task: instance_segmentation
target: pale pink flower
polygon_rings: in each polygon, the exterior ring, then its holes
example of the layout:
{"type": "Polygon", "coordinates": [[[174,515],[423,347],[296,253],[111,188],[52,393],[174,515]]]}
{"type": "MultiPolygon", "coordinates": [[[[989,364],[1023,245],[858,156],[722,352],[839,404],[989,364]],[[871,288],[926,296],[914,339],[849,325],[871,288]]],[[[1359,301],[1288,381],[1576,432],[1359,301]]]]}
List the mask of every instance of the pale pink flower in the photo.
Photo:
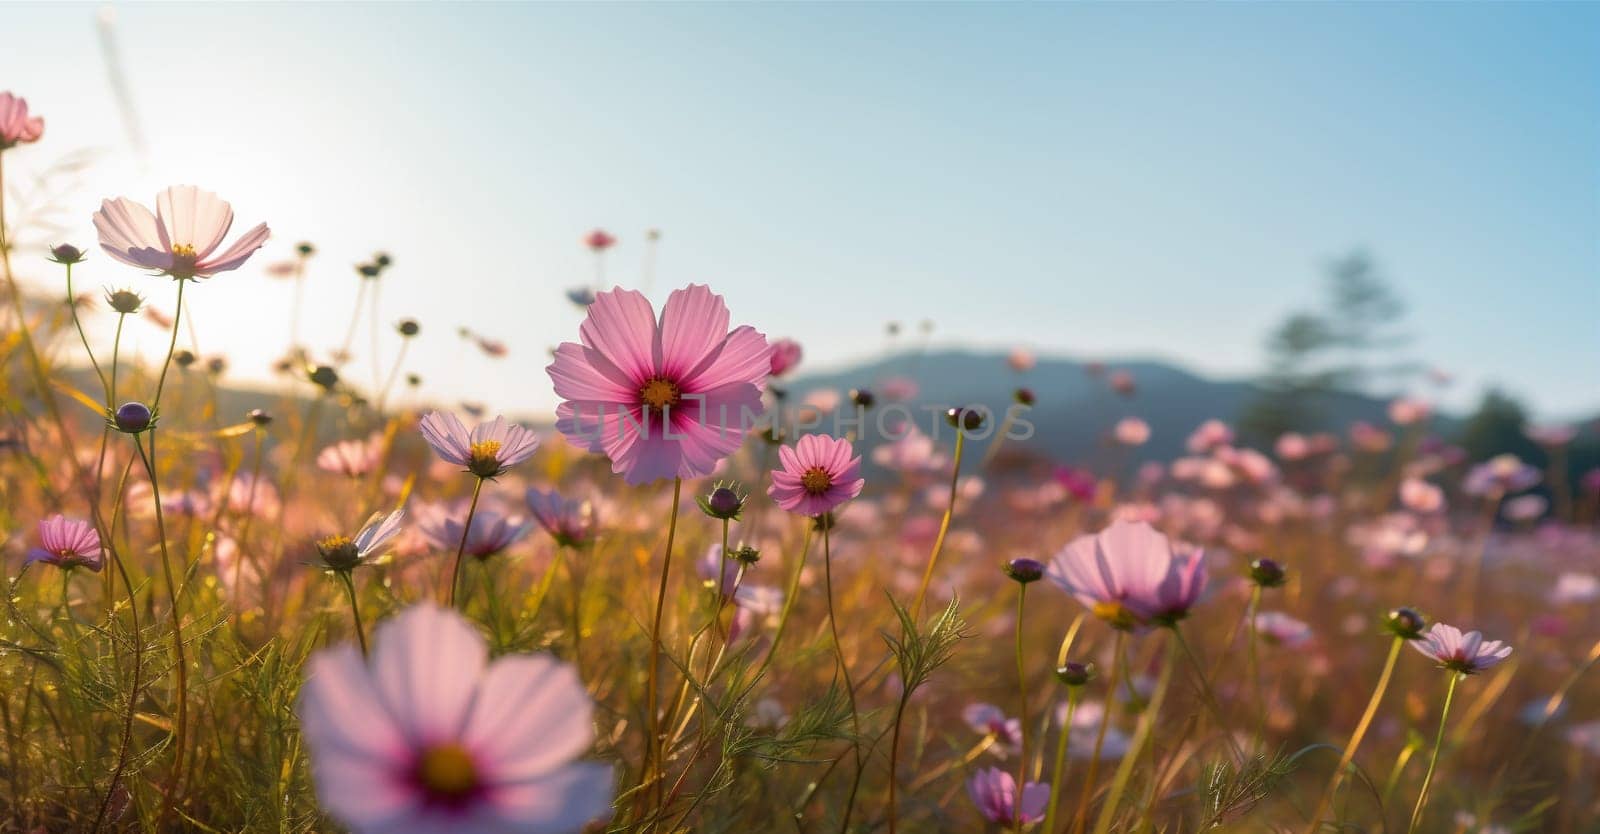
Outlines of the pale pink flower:
{"type": "Polygon", "coordinates": [[[344,475],[351,478],[360,478],[374,470],[381,460],[383,451],[382,434],[375,434],[365,440],[350,440],[337,442],[322,449],[315,461],[318,468],[330,472],[344,475]]]}
{"type": "Polygon", "coordinates": [[[770,348],[764,335],[746,325],[729,331],[729,313],[722,299],[703,285],[693,285],[670,294],[658,321],[651,303],[637,291],[617,289],[599,294],[580,328],[581,343],[562,343],[547,370],[562,401],[557,409],[557,428],[575,445],[609,456],[613,470],[633,485],[671,478],[696,478],[710,474],[718,462],[738,449],[751,425],[763,412],[762,393],[771,367],[770,348]]]}
{"type": "Polygon", "coordinates": [[[861,473],[861,458],[854,455],[853,448],[848,440],[820,435],[805,435],[792,447],[779,447],[781,469],[773,470],[768,495],[785,510],[807,516],[819,516],[832,510],[840,504],[859,495],[865,485],[861,473]]]}
{"type": "Polygon", "coordinates": [[[617,240],[614,236],[602,229],[596,228],[583,237],[585,246],[597,253],[603,252],[616,244],[617,240]]]}
{"type": "Polygon", "coordinates": [[[420,420],[418,428],[434,452],[443,460],[461,467],[480,478],[492,478],[532,456],[539,444],[538,434],[528,429],[509,422],[501,415],[492,421],[478,424],[470,433],[453,413],[434,411],[420,420]]]}
{"type": "Polygon", "coordinates": [[[793,339],[776,339],[771,344],[770,375],[774,377],[781,377],[800,363],[803,353],[801,345],[793,339]]]}
{"type": "Polygon", "coordinates": [[[1349,437],[1353,446],[1358,450],[1373,453],[1380,453],[1389,449],[1392,444],[1393,439],[1391,434],[1365,421],[1357,421],[1352,423],[1348,431],[1349,437]]]}
{"type": "Polygon", "coordinates": [[[1007,357],[1007,364],[1012,370],[1020,373],[1028,371],[1034,368],[1037,362],[1035,354],[1030,350],[1024,347],[1016,347],[1010,351],[1007,357]]]}
{"type": "Polygon", "coordinates": [[[1303,646],[1313,638],[1313,631],[1308,624],[1282,612],[1271,611],[1257,613],[1255,620],[1255,627],[1258,634],[1266,643],[1292,648],[1303,646]]]}
{"type": "Polygon", "coordinates": [[[1437,486],[1419,478],[1407,478],[1402,483],[1399,490],[1399,495],[1402,505],[1414,512],[1425,514],[1433,514],[1443,510],[1445,502],[1443,490],[1437,486]]]}
{"type": "Polygon", "coordinates": [[[1520,492],[1537,484],[1542,479],[1538,469],[1521,461],[1517,456],[1508,453],[1498,455],[1486,462],[1474,466],[1463,481],[1463,490],[1469,494],[1483,496],[1520,492]]]}
{"type": "Polygon", "coordinates": [[[1549,596],[1550,602],[1555,605],[1591,603],[1600,599],[1600,579],[1592,574],[1573,572],[1564,572],[1558,576],[1557,581],[1549,596]]]}
{"type": "Polygon", "coordinates": [[[904,376],[895,376],[882,379],[878,384],[878,391],[887,402],[903,402],[913,400],[920,391],[920,386],[914,379],[904,376]]]}
{"type": "Polygon", "coordinates": [[[554,490],[545,491],[530,487],[525,494],[525,502],[537,522],[559,545],[567,547],[582,547],[592,538],[596,524],[593,501],[565,498],[554,490]]]}
{"type": "Polygon", "coordinates": [[[1150,425],[1145,421],[1137,417],[1127,417],[1119,421],[1114,427],[1113,434],[1117,442],[1126,446],[1141,446],[1149,440],[1151,433],[1150,425]]]}
{"type": "Polygon", "coordinates": [[[1207,575],[1200,550],[1178,550],[1167,537],[1143,522],[1116,521],[1097,535],[1083,536],[1070,543],[1053,557],[1046,576],[1114,628],[1133,630],[1159,624],[1168,626],[1185,617],[1204,591],[1207,575]]]}
{"type": "Polygon", "coordinates": [[[1549,501],[1541,495],[1533,494],[1528,494],[1509,499],[1505,503],[1502,512],[1506,519],[1517,522],[1527,522],[1536,520],[1544,515],[1549,510],[1549,501]]]}
{"type": "Polygon", "coordinates": [[[311,657],[297,708],[320,804],[330,815],[357,834],[486,834],[502,832],[574,832],[609,813],[614,778],[610,765],[576,760],[594,744],[594,705],[573,668],[546,655],[507,655],[490,662],[485,641],[460,615],[425,602],[407,609],[376,628],[370,664],[351,644],[320,651],[311,657]]]}
{"type": "Polygon", "coordinates": [[[1022,823],[1031,824],[1043,821],[1049,799],[1050,789],[1048,783],[1030,782],[1023,786],[1019,803],[1014,777],[1009,772],[993,767],[979,770],[967,782],[968,793],[985,820],[1004,826],[1015,826],[1020,816],[1022,823]]]}
{"type": "Polygon", "coordinates": [[[1218,447],[1227,446],[1233,443],[1234,437],[1234,432],[1226,423],[1216,419],[1209,419],[1196,428],[1186,441],[1186,448],[1193,454],[1205,454],[1218,447]]]}
{"type": "Polygon", "coordinates": [[[1402,397],[1394,400],[1388,405],[1388,415],[1390,420],[1398,426],[1408,426],[1427,421],[1432,415],[1432,406],[1427,401],[1408,397],[1402,397]]]}
{"type": "Polygon", "coordinates": [[[42,562],[65,568],[84,567],[97,572],[102,568],[103,550],[98,532],[87,522],[75,519],[68,519],[58,513],[38,523],[39,546],[28,550],[23,565],[42,562]]]}
{"type": "Polygon", "coordinates": [[[1463,633],[1457,628],[1441,623],[1435,623],[1423,637],[1409,642],[1413,648],[1437,662],[1442,667],[1461,674],[1473,674],[1489,669],[1503,661],[1512,653],[1512,648],[1499,641],[1484,641],[1481,633],[1476,631],[1463,633]]]}
{"type": "Polygon", "coordinates": [[[1279,436],[1274,447],[1275,453],[1279,459],[1288,462],[1299,461],[1309,456],[1311,452],[1311,445],[1309,440],[1303,435],[1293,432],[1288,432],[1279,436]]]}
{"type": "Polygon", "coordinates": [[[901,425],[901,433],[888,443],[880,445],[872,451],[872,460],[879,466],[896,471],[908,473],[929,472],[940,470],[949,463],[949,458],[940,451],[931,437],[917,429],[914,424],[907,422],[901,425]]]}
{"type": "Polygon", "coordinates": [[[1111,373],[1107,382],[1114,392],[1125,397],[1132,396],[1136,391],[1137,386],[1131,372],[1119,370],[1111,373]]]}
{"type": "Polygon", "coordinates": [[[1525,429],[1525,434],[1529,439],[1542,446],[1553,448],[1568,445],[1577,435],[1577,429],[1570,426],[1560,425],[1545,425],[1541,426],[1531,426],[1525,429]]]}
{"type": "Polygon", "coordinates": [[[0,92],[0,152],[19,144],[36,142],[41,138],[44,126],[42,117],[30,116],[28,104],[25,99],[15,96],[10,92],[0,92]]]}
{"type": "Polygon", "coordinates": [[[157,196],[155,213],[129,198],[105,199],[93,218],[102,249],[118,261],[134,267],[153,270],[177,279],[207,278],[219,273],[236,269],[267,241],[270,231],[265,223],[254,226],[225,250],[217,252],[234,219],[231,205],[213,193],[193,186],[181,185],[168,188],[157,196]]]}

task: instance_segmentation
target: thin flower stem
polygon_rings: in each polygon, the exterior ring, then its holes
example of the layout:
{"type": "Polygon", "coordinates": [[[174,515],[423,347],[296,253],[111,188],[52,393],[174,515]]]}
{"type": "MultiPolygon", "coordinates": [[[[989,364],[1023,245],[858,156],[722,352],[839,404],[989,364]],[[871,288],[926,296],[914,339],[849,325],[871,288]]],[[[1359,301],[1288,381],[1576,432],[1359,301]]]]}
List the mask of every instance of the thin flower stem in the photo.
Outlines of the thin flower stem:
{"type": "MultiPolygon", "coordinates": [[[[645,758],[642,778],[660,786],[657,774],[663,772],[664,764],[661,760],[660,716],[657,702],[659,682],[659,668],[662,652],[661,629],[681,497],[682,477],[675,477],[667,536],[651,629],[651,651],[647,671],[646,709],[648,714],[645,758]]],[[[659,819],[660,807],[652,818],[659,819]]]]}
{"type": "Polygon", "coordinates": [[[1423,814],[1440,752],[1447,720],[1457,686],[1464,675],[1457,673],[1451,673],[1436,738],[1422,785],[1407,830],[1407,834],[1415,832],[1423,814]]]}
{"type": "Polygon", "coordinates": [[[938,558],[942,550],[951,521],[958,492],[960,470],[964,445],[965,432],[958,428],[957,432],[948,502],[940,524],[939,530],[917,592],[910,610],[910,614],[913,621],[919,616],[934,570],[938,558]]]}
{"type": "Polygon", "coordinates": [[[94,370],[103,390],[108,388],[106,377],[90,346],[80,318],[72,289],[72,263],[66,263],[65,268],[66,296],[69,312],[82,344],[94,370]]]}
{"type": "Polygon", "coordinates": [[[1112,654],[1112,668],[1109,673],[1104,706],[1086,777],[1074,816],[1073,832],[1082,832],[1086,827],[1088,810],[1099,768],[1103,744],[1106,737],[1120,677],[1127,673],[1124,651],[1126,640],[1126,632],[1117,629],[1112,654]]]}
{"type": "Polygon", "coordinates": [[[179,319],[182,318],[184,290],[188,280],[179,278],[176,305],[167,355],[163,362],[162,369],[150,408],[152,413],[157,413],[172,360],[179,331],[179,319]]]}
{"type": "Polygon", "coordinates": [[[151,453],[147,454],[139,435],[133,436],[152,488],[152,496],[162,559],[163,574],[170,600],[174,655],[175,659],[176,710],[174,732],[174,760],[166,788],[163,792],[164,799],[160,816],[163,820],[176,802],[183,765],[187,716],[187,668],[182,631],[179,590],[173,575],[158,479],[152,459],[155,445],[155,436],[151,433],[151,453]]]}
{"type": "Polygon", "coordinates": [[[101,828],[128,764],[132,741],[132,727],[141,691],[141,678],[143,655],[143,644],[135,592],[123,561],[114,546],[108,546],[109,556],[128,593],[129,609],[132,620],[132,678],[123,723],[116,765],[113,770],[105,796],[102,800],[92,830],[97,833],[101,828]]]}
{"type": "Polygon", "coordinates": [[[470,505],[463,526],[452,570],[448,599],[448,605],[452,608],[456,607],[457,590],[465,546],[484,482],[484,478],[477,478],[475,483],[470,505]]]}
{"type": "Polygon", "coordinates": [[[806,563],[812,538],[812,526],[807,523],[799,559],[793,571],[785,596],[783,605],[770,647],[757,670],[750,680],[752,687],[762,678],[772,663],[786,629],[795,600],[798,594],[800,580],[806,563]]]}
{"type": "Polygon", "coordinates": [[[852,746],[856,769],[855,777],[842,819],[840,829],[841,834],[848,831],[854,803],[859,789],[863,770],[861,747],[862,734],[855,692],[838,632],[834,608],[834,597],[831,564],[831,521],[824,519],[821,523],[823,533],[825,568],[825,583],[828,611],[828,622],[833,642],[840,675],[844,683],[851,711],[852,729],[852,746]]]}
{"type": "Polygon", "coordinates": [[[1248,630],[1247,663],[1255,697],[1257,717],[1255,731],[1252,743],[1252,749],[1259,749],[1265,735],[1266,716],[1268,709],[1258,659],[1258,633],[1257,620],[1261,595],[1261,585],[1253,584],[1246,616],[1248,630]]]}
{"type": "Polygon", "coordinates": [[[407,338],[402,340],[400,349],[386,381],[380,391],[377,400],[377,410],[379,414],[385,413],[387,401],[396,380],[403,365],[411,339],[407,338]]]}
{"type": "Polygon", "coordinates": [[[351,607],[355,630],[362,653],[364,657],[368,655],[368,644],[365,636],[363,622],[359,607],[358,599],[351,575],[349,571],[337,571],[338,576],[346,588],[351,607]]]}
{"type": "Polygon", "coordinates": [[[1321,818],[1353,758],[1373,720],[1392,677],[1405,638],[1396,635],[1393,640],[1382,673],[1366,708],[1343,752],[1338,764],[1313,813],[1306,834],[1315,834],[1321,827],[1321,818]]]}
{"type": "Polygon", "coordinates": [[[1065,778],[1067,760],[1065,756],[1073,723],[1073,719],[1080,697],[1081,686],[1074,686],[1069,689],[1067,709],[1063,725],[1059,730],[1054,758],[1048,806],[1043,830],[1044,834],[1053,834],[1056,830],[1056,822],[1060,791],[1065,778]]]}
{"type": "Polygon", "coordinates": [[[1022,806],[1023,789],[1027,782],[1027,757],[1028,695],[1024,656],[1023,629],[1027,583],[1018,583],[1017,609],[1015,628],[1015,650],[1019,692],[1019,740],[1018,771],[1014,799],[1014,814],[1016,831],[1020,834],[1024,826],[1022,806]]]}
{"type": "Polygon", "coordinates": [[[1211,712],[1234,754],[1242,762],[1245,757],[1231,731],[1208,681],[1204,666],[1183,636],[1180,627],[1175,624],[1170,629],[1178,646],[1192,666],[1199,681],[1199,689],[1202,701],[1211,712]]]}
{"type": "Polygon", "coordinates": [[[1174,640],[1168,644],[1165,660],[1150,703],[1141,715],[1129,748],[1116,770],[1109,793],[1102,807],[1093,834],[1107,834],[1111,829],[1119,803],[1144,746],[1148,741],[1165,699],[1176,664],[1177,648],[1173,643],[1182,643],[1174,628],[1174,640]]]}

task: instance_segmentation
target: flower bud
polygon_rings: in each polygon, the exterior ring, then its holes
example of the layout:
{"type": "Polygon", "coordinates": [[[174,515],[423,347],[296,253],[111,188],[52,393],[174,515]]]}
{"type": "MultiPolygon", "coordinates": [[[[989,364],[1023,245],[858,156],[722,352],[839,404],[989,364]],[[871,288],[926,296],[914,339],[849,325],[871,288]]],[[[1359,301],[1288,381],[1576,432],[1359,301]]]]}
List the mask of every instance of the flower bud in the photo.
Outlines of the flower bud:
{"type": "Polygon", "coordinates": [[[107,292],[106,299],[109,306],[117,313],[127,315],[139,312],[144,298],[131,290],[121,289],[107,292]]]}
{"type": "Polygon", "coordinates": [[[1286,580],[1286,571],[1278,562],[1269,558],[1262,558],[1253,561],[1250,566],[1250,576],[1253,582],[1262,588],[1275,588],[1283,585],[1286,580]]]}
{"type": "Polygon", "coordinates": [[[303,258],[312,256],[316,252],[314,245],[308,242],[301,242],[296,247],[297,254],[303,258]]]}
{"type": "Polygon", "coordinates": [[[191,351],[185,349],[180,350],[173,354],[172,361],[182,369],[186,369],[193,365],[197,360],[197,356],[191,351]]]}
{"type": "Polygon", "coordinates": [[[338,384],[339,378],[335,369],[327,365],[319,365],[309,374],[309,380],[326,391],[332,390],[338,384]]]}
{"type": "Polygon", "coordinates": [[[393,264],[392,257],[386,252],[379,252],[374,255],[374,264],[381,269],[387,268],[393,264]]]}
{"type": "Polygon", "coordinates": [[[138,434],[150,428],[154,418],[150,409],[142,403],[132,401],[123,404],[116,411],[113,418],[113,424],[117,430],[131,434],[138,434]]]}
{"type": "Polygon", "coordinates": [[[870,409],[875,405],[876,399],[875,395],[868,389],[853,389],[848,393],[853,404],[859,408],[864,409],[870,409]]]}
{"type": "Polygon", "coordinates": [[[226,360],[221,357],[214,357],[207,361],[207,368],[210,373],[214,375],[220,375],[225,372],[227,365],[226,360]]]}
{"type": "Polygon", "coordinates": [[[1015,390],[1013,397],[1016,403],[1025,406],[1030,407],[1034,406],[1036,400],[1035,395],[1032,389],[1027,387],[1020,387],[1015,390]]]}
{"type": "Polygon", "coordinates": [[[399,322],[397,329],[400,334],[405,337],[412,337],[417,335],[420,331],[420,325],[416,320],[407,318],[399,322]]]}
{"type": "Polygon", "coordinates": [[[730,485],[725,485],[719,482],[708,496],[696,498],[703,512],[710,517],[723,520],[738,520],[743,509],[746,497],[741,495],[730,485]]]}
{"type": "Polygon", "coordinates": [[[1084,662],[1070,661],[1055,670],[1055,674],[1059,681],[1068,687],[1081,687],[1093,680],[1097,674],[1096,666],[1092,661],[1084,662]]]}
{"type": "Polygon", "coordinates": [[[1386,616],[1385,626],[1392,634],[1407,640],[1419,639],[1427,621],[1424,616],[1414,609],[1407,607],[1401,607],[1390,610],[1386,616]]]}
{"type": "Polygon", "coordinates": [[[1002,567],[1007,576],[1020,584],[1025,585],[1039,580],[1044,575],[1044,565],[1035,559],[1023,557],[1010,560],[1002,567]]]}
{"type": "Polygon", "coordinates": [[[381,271],[381,267],[376,264],[367,263],[369,264],[359,264],[356,268],[359,275],[363,278],[377,278],[381,271]]]}
{"type": "Polygon", "coordinates": [[[256,408],[247,413],[247,419],[255,425],[259,427],[264,427],[268,425],[272,422],[273,418],[269,413],[262,409],[256,408]]]}
{"type": "Polygon", "coordinates": [[[976,431],[982,427],[984,422],[983,414],[970,408],[954,407],[946,410],[945,417],[946,421],[950,426],[955,427],[967,432],[976,431]]]}
{"type": "Polygon", "coordinates": [[[754,547],[746,544],[741,546],[731,554],[732,557],[747,566],[755,564],[761,557],[760,551],[754,547]]]}
{"type": "Polygon", "coordinates": [[[407,385],[414,388],[420,386],[422,382],[422,379],[420,375],[415,373],[408,373],[406,377],[407,385]]]}
{"type": "Polygon", "coordinates": [[[82,262],[85,258],[85,253],[76,247],[69,244],[60,244],[51,248],[50,260],[59,264],[70,265],[82,262]]]}

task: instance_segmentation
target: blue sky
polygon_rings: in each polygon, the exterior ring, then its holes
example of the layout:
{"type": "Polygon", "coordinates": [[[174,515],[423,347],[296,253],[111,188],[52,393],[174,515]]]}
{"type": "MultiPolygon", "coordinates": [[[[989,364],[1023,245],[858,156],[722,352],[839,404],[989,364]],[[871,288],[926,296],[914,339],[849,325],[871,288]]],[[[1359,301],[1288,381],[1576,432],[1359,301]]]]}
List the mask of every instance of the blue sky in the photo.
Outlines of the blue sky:
{"type": "MultiPolygon", "coordinates": [[[[48,121],[45,143],[7,155],[8,181],[81,147],[102,151],[82,187],[64,196],[84,242],[100,196],[151,197],[166,184],[193,181],[230,199],[241,225],[268,220],[276,234],[261,262],[281,257],[301,238],[318,243],[305,328],[325,348],[341,342],[357,284],[349,265],[382,247],[398,261],[382,292],[385,319],[416,315],[425,329],[413,361],[434,395],[516,410],[551,408],[545,349],[575,336],[580,315],[560,294],[592,274],[580,235],[600,225],[622,238],[608,263],[612,280],[637,284],[646,228],[663,229],[654,294],[696,280],[725,294],[737,320],[803,341],[812,366],[841,364],[882,350],[885,320],[936,321],[935,341],[1088,357],[1156,356],[1216,375],[1248,375],[1260,366],[1262,335],[1285,313],[1315,302],[1323,264],[1355,246],[1372,251],[1410,305],[1415,357],[1457,374],[1445,403],[1460,406],[1497,381],[1553,419],[1600,410],[1600,6],[1573,4],[1278,4],[1202,5],[709,5],[155,5],[110,7],[148,153],[129,147],[96,39],[97,5],[8,5],[0,41],[0,88],[22,93],[48,121]],[[453,332],[463,323],[511,345],[498,363],[461,348],[453,332]]],[[[252,268],[204,284],[192,297],[202,352],[227,351],[241,374],[260,375],[282,346],[290,290],[252,268]]],[[[80,272],[86,286],[134,283],[160,305],[173,289],[99,257],[80,272]]],[[[37,286],[56,279],[37,258],[22,258],[37,286]]],[[[138,348],[154,354],[160,335],[140,328],[138,348]]]]}

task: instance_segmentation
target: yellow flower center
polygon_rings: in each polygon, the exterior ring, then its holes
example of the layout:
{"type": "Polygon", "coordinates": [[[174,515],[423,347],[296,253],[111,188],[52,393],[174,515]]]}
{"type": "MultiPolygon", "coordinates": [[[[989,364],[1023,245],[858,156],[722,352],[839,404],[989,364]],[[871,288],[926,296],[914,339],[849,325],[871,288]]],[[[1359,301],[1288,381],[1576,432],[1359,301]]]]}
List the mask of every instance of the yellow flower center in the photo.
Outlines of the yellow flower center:
{"type": "Polygon", "coordinates": [[[812,495],[820,495],[826,492],[832,485],[832,478],[830,474],[820,467],[811,467],[802,474],[801,483],[806,492],[812,495]]]}
{"type": "Polygon", "coordinates": [[[678,386],[669,380],[657,377],[648,381],[641,388],[639,393],[642,401],[652,409],[661,410],[677,405],[681,398],[681,392],[678,386]]]}
{"type": "Polygon", "coordinates": [[[332,535],[316,541],[316,546],[324,563],[330,567],[343,570],[354,568],[360,560],[360,555],[351,537],[343,535],[332,535]]]}
{"type": "Polygon", "coordinates": [[[196,258],[197,252],[193,245],[179,243],[181,244],[174,244],[171,251],[174,256],[180,258],[196,258]]]}
{"type": "Polygon", "coordinates": [[[422,755],[416,767],[416,777],[421,786],[436,798],[447,800],[460,800],[472,794],[479,787],[479,774],[471,756],[460,744],[448,743],[428,748],[422,755]]]}
{"type": "Polygon", "coordinates": [[[324,538],[318,541],[317,545],[320,549],[327,550],[334,550],[349,545],[353,543],[350,537],[342,535],[333,535],[324,538]]]}
{"type": "Polygon", "coordinates": [[[494,440],[486,440],[472,443],[469,449],[469,457],[468,468],[470,472],[483,478],[492,477],[500,472],[501,466],[498,456],[502,445],[500,441],[494,440]]]}
{"type": "Polygon", "coordinates": [[[1132,611],[1117,601],[1105,601],[1096,604],[1092,610],[1095,615],[1114,628],[1125,630],[1131,630],[1138,622],[1132,611]]]}

